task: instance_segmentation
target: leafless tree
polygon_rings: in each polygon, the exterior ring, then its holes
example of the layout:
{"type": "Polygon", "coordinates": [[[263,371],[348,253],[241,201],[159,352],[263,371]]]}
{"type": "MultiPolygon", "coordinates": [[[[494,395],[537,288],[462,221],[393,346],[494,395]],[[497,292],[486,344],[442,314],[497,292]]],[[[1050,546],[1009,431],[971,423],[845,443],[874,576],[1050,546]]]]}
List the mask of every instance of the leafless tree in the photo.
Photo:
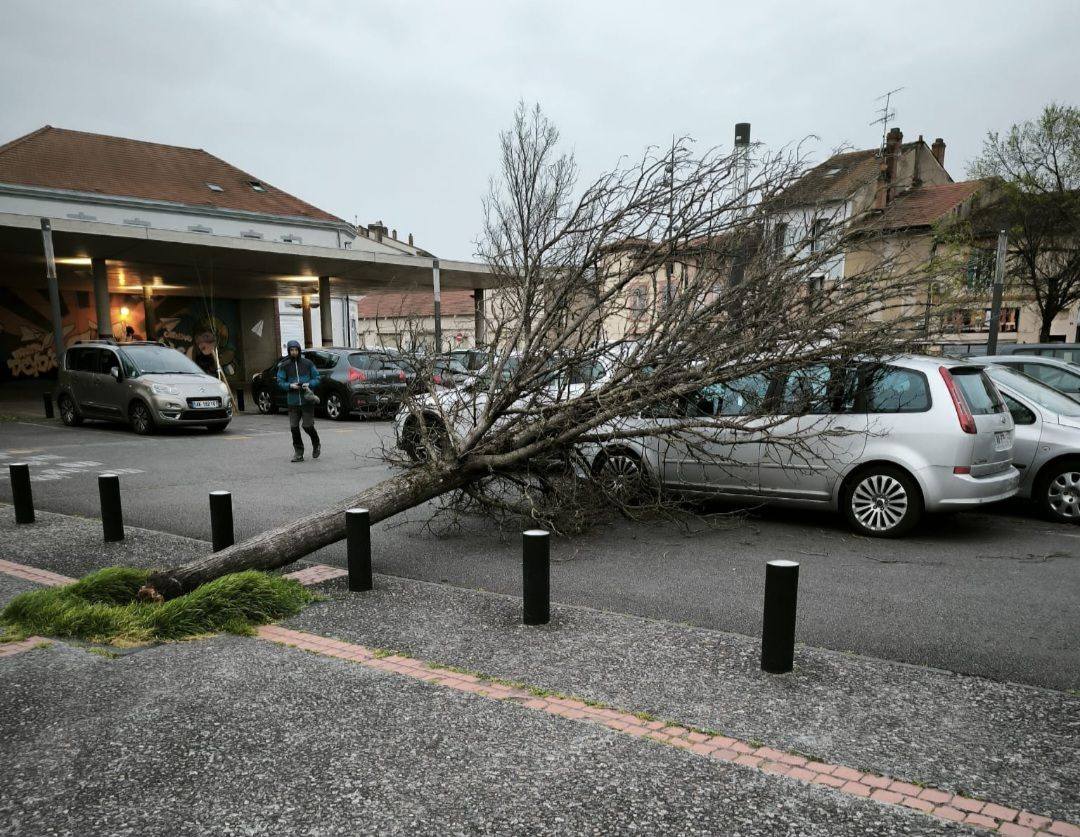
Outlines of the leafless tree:
{"type": "Polygon", "coordinates": [[[895,253],[883,256],[857,275],[841,271],[853,218],[788,236],[788,247],[775,247],[774,227],[789,218],[786,190],[806,169],[799,150],[752,148],[749,177],[744,179],[739,156],[723,148],[698,149],[688,137],[621,164],[579,190],[574,158],[560,151],[559,134],[541,111],[521,106],[501,140],[500,172],[491,183],[479,253],[497,280],[486,309],[489,364],[468,386],[440,387],[429,373],[433,358],[415,352],[408,361],[417,388],[403,407],[401,450],[387,452],[401,472],[314,515],[269,531],[206,558],[153,575],[145,595],[171,597],[228,571],[281,566],[344,537],[344,510],[366,506],[374,523],[442,495],[461,508],[584,525],[597,507],[616,505],[630,512],[665,502],[664,493],[645,471],[611,467],[643,440],[669,440],[722,465],[749,432],[792,469],[807,465],[809,438],[827,446],[838,431],[813,420],[829,403],[847,398],[839,379],[795,375],[790,413],[806,414],[797,434],[774,429],[792,417],[762,418],[759,393],[747,376],[871,361],[905,350],[915,332],[908,302],[924,278],[903,272],[895,253]],[[745,409],[716,409],[719,381],[745,409]],[[715,444],[723,433],[735,434],[730,445],[715,444]]]}
{"type": "Polygon", "coordinates": [[[1051,104],[1046,107],[1037,119],[1013,126],[1005,136],[992,131],[985,141],[982,156],[970,167],[969,175],[988,179],[990,186],[990,200],[974,214],[964,229],[952,231],[954,240],[960,235],[971,247],[991,249],[998,230],[1007,230],[1009,247],[1008,276],[1010,283],[1036,304],[1040,319],[1040,341],[1049,341],[1053,319],[1080,301],[1080,108],[1051,104]]]}

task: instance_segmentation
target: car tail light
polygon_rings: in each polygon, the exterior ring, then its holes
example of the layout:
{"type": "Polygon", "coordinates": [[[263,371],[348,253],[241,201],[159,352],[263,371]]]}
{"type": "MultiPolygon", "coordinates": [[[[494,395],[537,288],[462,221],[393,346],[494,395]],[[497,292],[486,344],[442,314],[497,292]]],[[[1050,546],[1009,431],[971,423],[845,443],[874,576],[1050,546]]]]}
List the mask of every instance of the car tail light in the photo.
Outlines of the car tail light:
{"type": "Polygon", "coordinates": [[[962,430],[969,434],[977,434],[977,429],[974,418],[966,402],[958,388],[949,370],[942,365],[939,370],[952,399],[962,430]]]}
{"type": "Polygon", "coordinates": [[[957,475],[969,475],[971,472],[971,466],[955,466],[953,469],[953,473],[957,475]]]}
{"type": "Polygon", "coordinates": [[[398,375],[399,376],[399,380],[403,382],[406,381],[406,375],[404,371],[405,370],[399,370],[398,375]]]}
{"type": "Polygon", "coordinates": [[[348,382],[359,382],[366,381],[367,377],[363,371],[350,367],[348,370],[348,382]]]}
{"type": "Polygon", "coordinates": [[[442,382],[442,377],[437,374],[433,376],[433,382],[437,385],[442,385],[443,381],[442,382]]]}

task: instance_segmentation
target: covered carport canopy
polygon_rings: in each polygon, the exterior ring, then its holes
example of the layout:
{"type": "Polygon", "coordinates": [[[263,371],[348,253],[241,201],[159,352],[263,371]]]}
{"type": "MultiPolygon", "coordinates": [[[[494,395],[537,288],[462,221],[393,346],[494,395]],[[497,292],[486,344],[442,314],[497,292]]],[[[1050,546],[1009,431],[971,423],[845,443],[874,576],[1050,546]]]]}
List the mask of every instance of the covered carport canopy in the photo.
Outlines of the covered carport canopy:
{"type": "MultiPolygon", "coordinates": [[[[407,292],[432,289],[434,258],[351,249],[339,249],[153,228],[56,218],[50,220],[55,255],[63,278],[65,265],[89,266],[92,260],[106,260],[110,291],[128,291],[153,286],[155,293],[189,293],[203,289],[211,282],[216,294],[238,298],[258,298],[295,296],[317,292],[319,277],[329,277],[334,293],[359,295],[382,291],[407,292]]],[[[40,217],[0,213],[0,276],[41,281],[45,276],[45,262],[40,217]]],[[[441,288],[477,290],[495,286],[494,277],[486,265],[460,261],[438,260],[441,288]]]]}

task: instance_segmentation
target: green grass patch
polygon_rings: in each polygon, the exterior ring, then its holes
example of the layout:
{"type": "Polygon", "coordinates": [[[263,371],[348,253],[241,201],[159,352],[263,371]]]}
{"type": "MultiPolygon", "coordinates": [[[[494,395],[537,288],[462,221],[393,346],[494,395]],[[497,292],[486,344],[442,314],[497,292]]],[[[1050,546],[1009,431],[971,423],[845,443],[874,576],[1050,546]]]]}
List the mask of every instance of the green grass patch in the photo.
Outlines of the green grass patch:
{"type": "Polygon", "coordinates": [[[193,636],[225,632],[249,635],[255,626],[295,614],[314,597],[300,584],[292,580],[255,571],[248,571],[224,576],[201,586],[188,594],[162,603],[136,602],[136,593],[146,580],[148,571],[116,566],[95,572],[70,585],[33,591],[16,596],[0,613],[0,623],[6,636],[43,635],[122,645],[189,638],[193,636]]]}

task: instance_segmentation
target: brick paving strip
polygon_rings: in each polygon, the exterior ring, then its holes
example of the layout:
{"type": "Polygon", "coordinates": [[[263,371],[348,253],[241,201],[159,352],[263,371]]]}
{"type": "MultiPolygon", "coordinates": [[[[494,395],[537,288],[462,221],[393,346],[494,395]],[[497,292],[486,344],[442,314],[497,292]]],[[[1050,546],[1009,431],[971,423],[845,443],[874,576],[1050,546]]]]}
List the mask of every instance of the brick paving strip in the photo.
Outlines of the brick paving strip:
{"type": "MultiPolygon", "coordinates": [[[[458,671],[417,659],[271,624],[257,628],[256,637],[267,641],[393,673],[494,700],[511,700],[524,708],[605,727],[630,736],[645,738],[705,757],[830,788],[844,794],[872,799],[884,804],[907,807],[926,814],[1009,837],[1080,837],[1080,826],[1024,811],[806,757],[660,720],[646,720],[630,712],[458,671]]],[[[75,579],[0,559],[0,571],[30,581],[51,586],[71,583],[75,579]]],[[[346,570],[325,565],[314,565],[285,576],[308,586],[348,574],[346,570]]],[[[0,644],[0,657],[22,653],[49,640],[33,636],[18,643],[0,644]]]]}

